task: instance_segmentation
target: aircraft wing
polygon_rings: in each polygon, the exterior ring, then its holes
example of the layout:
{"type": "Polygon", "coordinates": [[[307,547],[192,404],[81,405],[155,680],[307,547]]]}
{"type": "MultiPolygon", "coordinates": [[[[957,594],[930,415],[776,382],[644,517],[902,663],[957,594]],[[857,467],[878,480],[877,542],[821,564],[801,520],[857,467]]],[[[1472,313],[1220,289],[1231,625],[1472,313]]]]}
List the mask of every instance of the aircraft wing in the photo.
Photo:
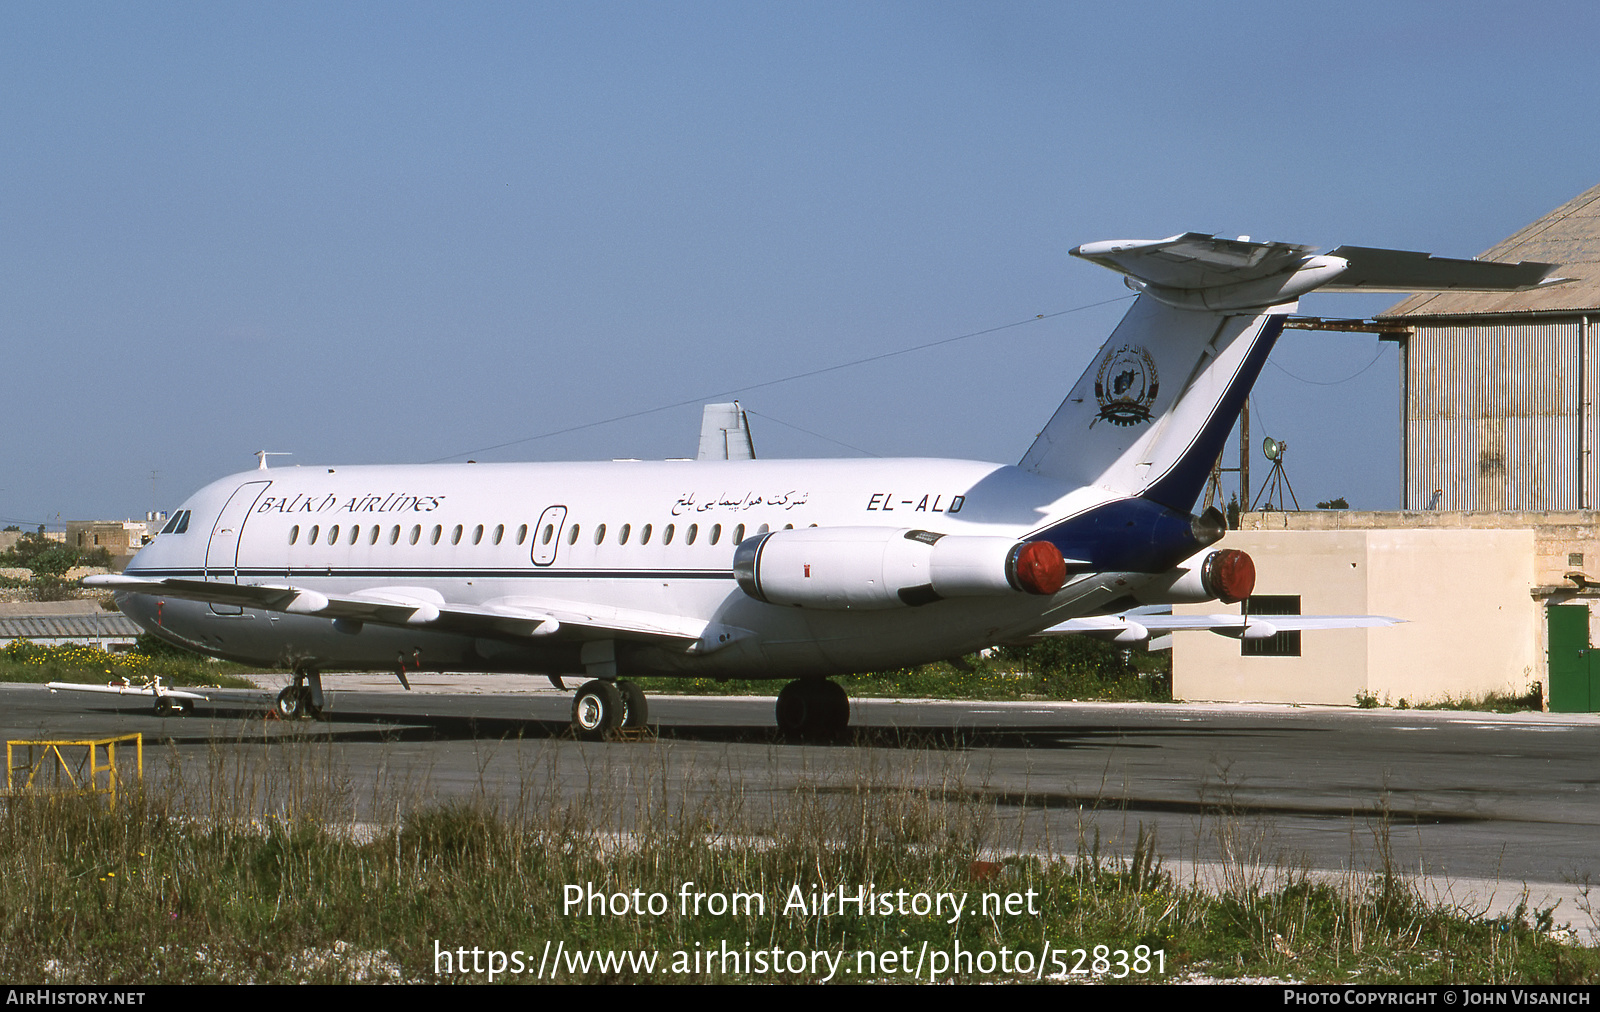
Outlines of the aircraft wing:
{"type": "Polygon", "coordinates": [[[1035,638],[1077,634],[1087,634],[1119,643],[1134,644],[1143,642],[1152,636],[1180,631],[1208,631],[1233,638],[1252,639],[1270,638],[1281,632],[1333,629],[1381,627],[1400,623],[1405,620],[1382,616],[1354,615],[1295,615],[1243,616],[1236,614],[1179,615],[1125,613],[1116,615],[1079,618],[1060,623],[1035,634],[1035,638]]]}
{"type": "Polygon", "coordinates": [[[560,635],[576,639],[631,639],[657,642],[693,653],[707,653],[742,636],[743,631],[669,614],[564,601],[517,598],[476,605],[446,601],[436,590],[418,587],[391,587],[336,595],[286,584],[252,585],[190,579],[102,575],[85,578],[84,586],[338,620],[504,638],[538,637],[560,635]]]}

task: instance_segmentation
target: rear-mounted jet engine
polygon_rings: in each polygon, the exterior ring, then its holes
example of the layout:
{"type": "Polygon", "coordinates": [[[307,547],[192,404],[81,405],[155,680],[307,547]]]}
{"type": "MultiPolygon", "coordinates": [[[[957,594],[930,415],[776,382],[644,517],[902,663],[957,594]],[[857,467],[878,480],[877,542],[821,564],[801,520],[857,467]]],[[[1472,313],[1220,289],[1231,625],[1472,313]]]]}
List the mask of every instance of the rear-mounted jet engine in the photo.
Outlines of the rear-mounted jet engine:
{"type": "Polygon", "coordinates": [[[1062,589],[1068,567],[1060,551],[1048,541],[1019,542],[1011,538],[945,535],[927,531],[870,527],[835,527],[776,531],[740,542],[732,564],[737,581],[746,594],[765,603],[834,610],[863,610],[925,605],[942,599],[1013,594],[1051,595],[1062,589]]]}

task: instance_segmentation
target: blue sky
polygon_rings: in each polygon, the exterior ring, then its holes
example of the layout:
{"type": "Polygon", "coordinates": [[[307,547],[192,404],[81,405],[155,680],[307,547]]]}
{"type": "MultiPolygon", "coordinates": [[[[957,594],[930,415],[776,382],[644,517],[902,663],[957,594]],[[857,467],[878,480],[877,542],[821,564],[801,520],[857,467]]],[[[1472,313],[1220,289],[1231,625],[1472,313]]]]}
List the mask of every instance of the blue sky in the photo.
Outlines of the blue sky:
{"type": "MultiPolygon", "coordinates": [[[[255,449],[293,452],[284,464],[415,462],[471,453],[479,460],[691,456],[700,409],[691,405],[482,452],[482,448],[1113,299],[1125,293],[1117,276],[1066,255],[1077,242],[1197,230],[1310,243],[1388,245],[1470,257],[1600,180],[1593,48],[1600,16],[1590,4],[1463,4],[591,3],[548,4],[12,4],[0,8],[0,339],[5,351],[6,437],[0,444],[0,519],[23,523],[127,516],[172,506],[208,480],[253,466],[255,449]]],[[[1122,312],[1117,303],[745,394],[760,456],[910,455],[1016,461],[1122,312]]],[[[1399,474],[1396,350],[1367,336],[1289,333],[1257,389],[1254,430],[1289,441],[1289,473],[1303,504],[1342,494],[1358,507],[1395,507],[1399,474]]],[[[1314,296],[1305,312],[1357,316],[1383,309],[1388,299],[1314,296]]]]}

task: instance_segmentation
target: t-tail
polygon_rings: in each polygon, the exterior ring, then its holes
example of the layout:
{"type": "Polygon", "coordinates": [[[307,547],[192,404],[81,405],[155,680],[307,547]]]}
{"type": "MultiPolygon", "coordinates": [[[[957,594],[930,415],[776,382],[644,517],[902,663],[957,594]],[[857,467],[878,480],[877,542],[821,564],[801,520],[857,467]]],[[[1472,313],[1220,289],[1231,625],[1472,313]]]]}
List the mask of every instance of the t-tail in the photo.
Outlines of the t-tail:
{"type": "Polygon", "coordinates": [[[1316,256],[1312,247],[1190,234],[1159,240],[1120,240],[1084,244],[1070,252],[1124,274],[1138,298],[1021,461],[1022,468],[1075,485],[1097,486],[1114,493],[1149,499],[1175,510],[1191,510],[1252,387],[1299,297],[1311,291],[1521,291],[1565,281],[1549,277],[1555,265],[1442,259],[1418,253],[1347,246],[1316,256]]]}
{"type": "Polygon", "coordinates": [[[1187,234],[1159,240],[1116,240],[1080,245],[1071,253],[1124,274],[1137,299],[1020,462],[1022,468],[1076,487],[1097,487],[1122,505],[1065,518],[1033,535],[1056,543],[1070,558],[1090,552],[1112,527],[1151,527],[1147,547],[1122,560],[1100,559],[1099,563],[1148,572],[1164,570],[1189,551],[1221,536],[1216,517],[1189,524],[1189,517],[1241,409],[1299,297],[1312,291],[1523,291],[1567,280],[1550,277],[1555,265],[1442,259],[1422,253],[1344,246],[1322,256],[1307,246],[1187,234]]]}

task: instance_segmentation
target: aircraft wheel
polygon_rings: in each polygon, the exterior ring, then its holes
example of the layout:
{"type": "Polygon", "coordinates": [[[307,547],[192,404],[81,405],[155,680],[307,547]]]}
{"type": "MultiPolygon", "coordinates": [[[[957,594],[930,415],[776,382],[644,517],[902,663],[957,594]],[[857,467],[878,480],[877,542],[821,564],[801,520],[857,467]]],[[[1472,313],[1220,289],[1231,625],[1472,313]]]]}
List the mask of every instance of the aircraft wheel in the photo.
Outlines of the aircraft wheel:
{"type": "Polygon", "coordinates": [[[164,697],[159,696],[154,699],[153,709],[156,716],[165,718],[172,715],[180,709],[174,702],[164,697]]]}
{"type": "Polygon", "coordinates": [[[624,728],[638,728],[646,726],[648,718],[648,705],[644,692],[637,684],[627,680],[622,680],[614,683],[621,696],[623,711],[618,725],[624,728]]]}
{"type": "Polygon", "coordinates": [[[276,711],[283,720],[297,720],[301,715],[303,703],[305,699],[299,686],[289,686],[280,692],[276,702],[276,711]]]}
{"type": "Polygon", "coordinates": [[[189,716],[194,711],[194,701],[189,699],[181,699],[173,701],[180,716],[189,716]]]}
{"type": "Polygon", "coordinates": [[[836,683],[823,679],[800,679],[790,683],[779,693],[776,703],[776,717],[779,730],[786,736],[812,740],[828,739],[840,736],[848,726],[849,714],[848,696],[843,688],[836,683]]]}
{"type": "Polygon", "coordinates": [[[616,727],[623,717],[625,708],[622,696],[617,687],[610,682],[596,679],[588,682],[580,688],[574,698],[571,722],[574,733],[580,740],[601,741],[607,732],[616,727]]]}
{"type": "Polygon", "coordinates": [[[844,688],[837,683],[823,679],[818,685],[818,715],[821,735],[828,738],[838,738],[843,736],[848,728],[850,713],[850,707],[848,695],[844,688]]]}

